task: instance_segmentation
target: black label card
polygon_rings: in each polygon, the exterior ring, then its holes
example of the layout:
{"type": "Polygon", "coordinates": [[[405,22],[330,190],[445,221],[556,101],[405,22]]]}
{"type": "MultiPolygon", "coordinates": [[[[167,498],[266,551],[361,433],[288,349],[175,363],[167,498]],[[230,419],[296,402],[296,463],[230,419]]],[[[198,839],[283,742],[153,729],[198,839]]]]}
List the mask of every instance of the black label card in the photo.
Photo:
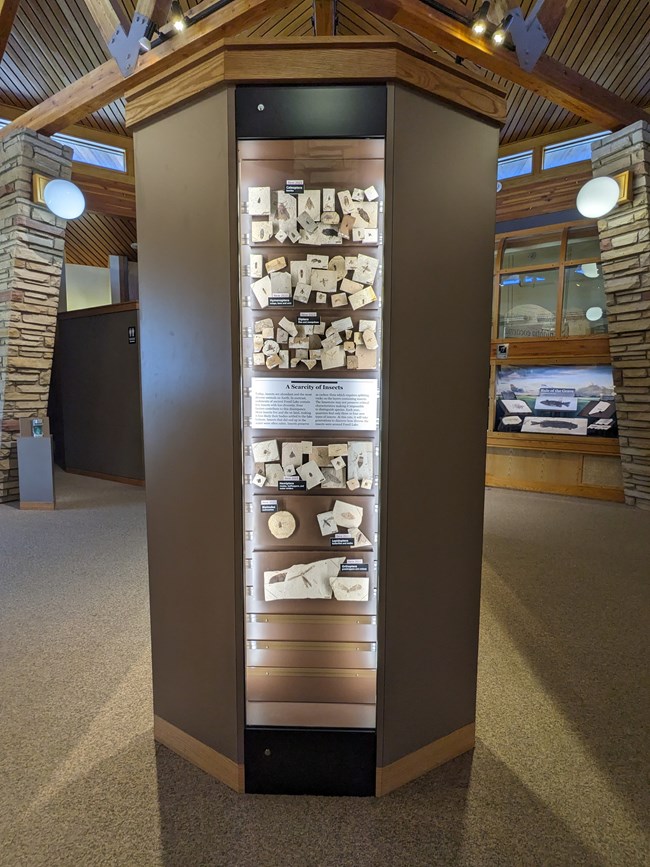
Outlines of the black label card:
{"type": "Polygon", "coordinates": [[[278,481],[278,491],[301,491],[306,490],[306,481],[298,479],[296,480],[288,480],[284,479],[278,481]]]}
{"type": "Polygon", "coordinates": [[[303,180],[297,180],[294,179],[290,180],[285,180],[285,194],[300,194],[304,193],[305,185],[303,180]]]}
{"type": "Polygon", "coordinates": [[[368,563],[343,563],[340,568],[341,568],[341,572],[346,572],[350,573],[352,572],[367,573],[369,569],[368,563]]]}
{"type": "Polygon", "coordinates": [[[293,307],[293,300],[291,296],[269,296],[268,300],[269,304],[269,307],[293,307]]]}
{"type": "Polygon", "coordinates": [[[315,311],[311,312],[312,311],[306,312],[303,311],[298,313],[297,323],[303,325],[312,324],[316,325],[320,324],[320,316],[319,312],[315,311]]]}
{"type": "Polygon", "coordinates": [[[278,511],[278,500],[270,500],[264,499],[260,501],[260,508],[262,513],[273,513],[278,511]]]}
{"type": "Polygon", "coordinates": [[[330,545],[333,547],[350,547],[354,544],[354,540],[352,536],[346,535],[335,535],[330,538],[330,545]]]}

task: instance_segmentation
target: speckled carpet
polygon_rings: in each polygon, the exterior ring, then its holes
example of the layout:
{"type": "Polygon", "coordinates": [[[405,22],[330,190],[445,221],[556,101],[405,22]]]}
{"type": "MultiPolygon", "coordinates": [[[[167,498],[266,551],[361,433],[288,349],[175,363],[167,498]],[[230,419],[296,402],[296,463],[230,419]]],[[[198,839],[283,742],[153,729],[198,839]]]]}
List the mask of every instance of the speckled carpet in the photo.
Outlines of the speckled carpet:
{"type": "Polygon", "coordinates": [[[9,867],[138,867],[142,865],[250,867],[417,867],[427,865],[623,865],[650,864],[647,828],[648,588],[650,573],[650,515],[619,505],[489,489],[487,503],[477,749],[382,800],[237,796],[152,740],[144,496],[141,489],[58,474],[59,509],[53,513],[23,512],[0,505],[0,864],[9,867]]]}

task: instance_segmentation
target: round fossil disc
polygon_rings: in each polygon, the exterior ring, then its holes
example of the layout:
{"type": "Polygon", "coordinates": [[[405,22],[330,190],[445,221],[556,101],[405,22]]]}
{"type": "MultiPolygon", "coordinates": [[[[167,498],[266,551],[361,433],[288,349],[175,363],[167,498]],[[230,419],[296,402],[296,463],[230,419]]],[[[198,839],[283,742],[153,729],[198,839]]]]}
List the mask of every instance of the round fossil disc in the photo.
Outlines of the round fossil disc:
{"type": "Polygon", "coordinates": [[[328,270],[336,272],[336,277],[337,281],[342,279],[346,275],[347,271],[345,265],[345,261],[344,257],[340,256],[334,256],[330,261],[328,266],[328,270]]]}
{"type": "Polygon", "coordinates": [[[289,511],[280,511],[270,515],[268,522],[269,530],[274,537],[278,539],[284,539],[288,538],[294,533],[296,526],[296,522],[294,517],[289,511]]]}

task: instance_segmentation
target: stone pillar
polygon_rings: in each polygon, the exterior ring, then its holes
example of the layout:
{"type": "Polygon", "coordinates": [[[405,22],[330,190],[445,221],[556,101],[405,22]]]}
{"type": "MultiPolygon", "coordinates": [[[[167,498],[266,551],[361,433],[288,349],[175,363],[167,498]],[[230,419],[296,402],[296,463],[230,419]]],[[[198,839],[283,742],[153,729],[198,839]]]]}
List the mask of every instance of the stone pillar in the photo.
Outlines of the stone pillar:
{"type": "Polygon", "coordinates": [[[645,121],[640,121],[593,144],[592,159],[594,176],[611,175],[626,169],[632,170],[633,202],[619,207],[598,223],[609,323],[610,346],[617,394],[617,412],[626,504],[650,510],[650,125],[645,121]]]}
{"type": "Polygon", "coordinates": [[[15,439],[20,418],[47,414],[47,410],[61,273],[64,262],[64,240],[66,221],[56,217],[46,208],[32,203],[32,174],[36,172],[54,178],[70,179],[72,150],[28,130],[17,130],[0,141],[0,503],[18,499],[18,480],[15,439]]]}

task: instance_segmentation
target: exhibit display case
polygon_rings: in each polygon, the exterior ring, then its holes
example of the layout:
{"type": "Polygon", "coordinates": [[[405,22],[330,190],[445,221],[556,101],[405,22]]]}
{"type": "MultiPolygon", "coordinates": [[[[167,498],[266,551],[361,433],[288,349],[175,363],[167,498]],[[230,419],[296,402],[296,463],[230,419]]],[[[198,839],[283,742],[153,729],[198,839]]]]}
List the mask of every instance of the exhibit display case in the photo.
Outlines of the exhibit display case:
{"type": "Polygon", "coordinates": [[[160,83],[128,95],[136,148],[143,400],[151,612],[155,738],[240,792],[381,796],[474,746],[485,455],[484,348],[490,329],[490,298],[476,299],[453,380],[465,399],[454,409],[454,426],[441,425],[434,376],[456,351],[446,336],[433,338],[436,322],[466,319],[466,288],[488,280],[492,266],[498,124],[506,111],[501,90],[464,69],[383,38],[337,41],[221,42],[196,76],[180,75],[174,91],[160,83]],[[181,149],[193,155],[183,172],[168,172],[181,149]],[[462,203],[472,199],[471,219],[462,203]]]}
{"type": "Polygon", "coordinates": [[[381,310],[383,290],[384,139],[310,139],[287,141],[238,141],[243,398],[242,413],[244,464],[246,719],[248,725],[375,727],[376,701],[380,431],[381,310]]]}

